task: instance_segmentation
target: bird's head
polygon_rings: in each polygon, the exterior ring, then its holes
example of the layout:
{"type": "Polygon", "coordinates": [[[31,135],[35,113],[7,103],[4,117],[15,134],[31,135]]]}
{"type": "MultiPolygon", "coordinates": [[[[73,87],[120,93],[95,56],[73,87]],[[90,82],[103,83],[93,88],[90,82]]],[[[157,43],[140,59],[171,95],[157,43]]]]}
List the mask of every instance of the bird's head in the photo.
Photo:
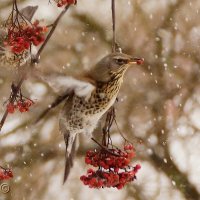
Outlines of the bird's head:
{"type": "Polygon", "coordinates": [[[125,72],[129,66],[138,64],[142,64],[143,60],[144,59],[135,58],[129,55],[122,53],[111,53],[103,58],[91,69],[90,73],[90,77],[94,79],[95,81],[100,82],[108,82],[113,79],[118,78],[122,78],[125,72]]]}

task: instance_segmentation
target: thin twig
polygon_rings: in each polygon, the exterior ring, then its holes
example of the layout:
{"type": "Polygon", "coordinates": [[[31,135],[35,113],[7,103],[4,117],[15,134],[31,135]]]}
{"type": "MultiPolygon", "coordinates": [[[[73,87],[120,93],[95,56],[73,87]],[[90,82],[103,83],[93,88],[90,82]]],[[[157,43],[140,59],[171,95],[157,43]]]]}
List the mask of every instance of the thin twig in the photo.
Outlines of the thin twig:
{"type": "MultiPolygon", "coordinates": [[[[108,145],[110,140],[112,143],[109,133],[110,133],[110,129],[112,125],[115,118],[115,111],[113,105],[108,112],[106,117],[106,121],[104,127],[103,126],[103,131],[102,144],[105,146],[107,146],[107,143],[108,145]]],[[[111,0],[112,17],[112,25],[113,33],[112,48],[112,52],[115,53],[116,51],[116,40],[115,23],[115,0],[111,0]]]]}
{"type": "Polygon", "coordinates": [[[114,121],[118,130],[118,131],[124,140],[129,142],[129,139],[128,141],[122,133],[120,129],[116,120],[115,118],[114,121]]]}
{"type": "MultiPolygon", "coordinates": [[[[34,66],[35,63],[38,63],[40,55],[42,52],[44,48],[47,44],[55,30],[60,20],[66,12],[70,6],[70,4],[68,4],[59,15],[56,19],[53,25],[44,42],[38,51],[36,55],[37,56],[32,57],[31,62],[29,66],[31,67],[34,66]]],[[[10,99],[10,103],[14,103],[14,101],[17,95],[20,90],[23,83],[27,75],[27,72],[25,72],[22,76],[19,82],[16,87],[16,89],[11,98],[10,99]]],[[[8,115],[8,113],[7,108],[0,122],[0,132],[5,122],[8,115]]],[[[14,4],[16,1],[17,0],[14,0],[14,4]]]]}
{"type": "Polygon", "coordinates": [[[111,0],[111,4],[112,14],[112,25],[113,33],[112,48],[112,52],[115,53],[116,51],[116,32],[115,28],[116,30],[115,26],[116,22],[115,17],[115,0],[111,0]]]}
{"type": "Polygon", "coordinates": [[[115,117],[115,111],[113,105],[109,110],[106,117],[105,124],[103,128],[103,132],[102,143],[104,146],[107,146],[111,140],[111,144],[112,142],[110,136],[110,129],[113,123],[113,121],[115,117]]]}
{"type": "Polygon", "coordinates": [[[36,59],[33,61],[38,61],[39,58],[44,48],[54,32],[60,20],[67,11],[69,9],[70,5],[69,3],[59,15],[53,24],[51,29],[49,33],[46,38],[46,39],[38,51],[34,59],[36,59]]]}
{"type": "Polygon", "coordinates": [[[1,169],[5,170],[7,169],[1,166],[0,167],[1,169]]]}
{"type": "MultiPolygon", "coordinates": [[[[10,103],[14,103],[14,101],[22,85],[23,81],[24,81],[26,76],[23,74],[23,75],[16,88],[14,89],[16,89],[14,93],[13,94],[10,99],[10,103]]],[[[2,128],[8,115],[8,113],[7,108],[1,120],[0,125],[0,132],[2,128]]]]}
{"type": "Polygon", "coordinates": [[[90,138],[103,149],[110,154],[115,156],[120,157],[120,155],[115,153],[114,153],[107,148],[107,147],[102,145],[97,141],[93,138],[90,138]]]}

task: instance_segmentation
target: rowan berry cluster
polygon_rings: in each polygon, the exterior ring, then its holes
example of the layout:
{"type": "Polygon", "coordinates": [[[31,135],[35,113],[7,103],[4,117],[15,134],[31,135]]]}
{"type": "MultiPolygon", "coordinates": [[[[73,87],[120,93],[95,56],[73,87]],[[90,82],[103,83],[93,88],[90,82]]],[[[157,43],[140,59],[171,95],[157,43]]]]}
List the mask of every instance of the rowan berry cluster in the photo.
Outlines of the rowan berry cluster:
{"type": "Polygon", "coordinates": [[[132,181],[136,178],[136,174],[141,167],[139,166],[141,165],[137,165],[134,167],[129,165],[131,161],[135,154],[134,149],[132,145],[126,145],[125,147],[124,145],[124,150],[121,150],[116,148],[108,149],[108,151],[104,150],[106,149],[94,150],[95,151],[89,150],[87,153],[85,159],[85,163],[99,168],[96,171],[92,169],[88,169],[87,174],[80,177],[81,181],[86,185],[87,185],[91,188],[96,188],[113,187],[119,189],[123,188],[127,183],[132,181]]]}
{"type": "Polygon", "coordinates": [[[119,149],[109,149],[110,153],[101,150],[99,151],[91,151],[91,150],[87,152],[85,160],[86,164],[89,164],[95,166],[93,167],[97,167],[99,166],[104,168],[105,169],[113,168],[117,169],[126,167],[134,156],[135,155],[134,150],[132,145],[127,145],[124,147],[124,151],[123,151],[119,149]],[[119,156],[116,156],[117,155],[119,156]]]}
{"type": "Polygon", "coordinates": [[[14,27],[10,26],[8,31],[8,35],[4,43],[4,45],[11,48],[11,52],[17,54],[21,54],[25,51],[29,49],[32,43],[35,46],[37,46],[41,44],[45,39],[45,34],[47,31],[47,27],[45,26],[40,26],[38,20],[37,20],[31,25],[23,24],[18,27],[14,27]]]}
{"type": "Polygon", "coordinates": [[[7,169],[0,167],[0,181],[3,180],[7,180],[11,178],[13,178],[13,172],[9,169],[7,169]]]}
{"type": "Polygon", "coordinates": [[[9,113],[13,114],[11,113],[13,113],[18,109],[21,113],[26,112],[28,112],[30,107],[35,103],[31,100],[29,99],[20,99],[16,101],[13,103],[8,103],[6,107],[7,107],[8,114],[9,113]]]}
{"type": "Polygon", "coordinates": [[[76,4],[77,2],[77,0],[57,0],[56,3],[57,1],[57,6],[60,7],[64,6],[68,4],[76,4]]]}

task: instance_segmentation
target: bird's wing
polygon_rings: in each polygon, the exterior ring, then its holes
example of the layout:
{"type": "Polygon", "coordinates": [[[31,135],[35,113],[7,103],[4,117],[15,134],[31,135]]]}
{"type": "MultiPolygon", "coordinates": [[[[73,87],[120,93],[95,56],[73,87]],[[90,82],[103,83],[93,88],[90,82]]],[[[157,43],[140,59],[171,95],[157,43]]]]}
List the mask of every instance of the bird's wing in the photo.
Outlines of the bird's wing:
{"type": "Polygon", "coordinates": [[[2,28],[0,28],[0,56],[4,55],[5,51],[4,46],[3,48],[3,43],[5,38],[7,34],[7,32],[2,28]]]}
{"type": "Polygon", "coordinates": [[[50,83],[52,87],[58,87],[59,85],[59,92],[62,86],[63,92],[68,88],[68,91],[72,91],[71,93],[65,101],[65,104],[60,115],[59,125],[60,131],[64,137],[65,145],[66,145],[65,162],[64,180],[62,181],[65,183],[69,175],[70,171],[73,166],[73,162],[76,150],[76,134],[72,132],[70,132],[66,124],[67,124],[68,117],[73,105],[73,99],[74,95],[78,96],[83,97],[86,99],[90,97],[91,94],[95,87],[95,86],[88,82],[81,81],[70,77],[59,76],[59,78],[57,77],[53,79],[50,83]]]}
{"type": "MultiPolygon", "coordinates": [[[[35,123],[37,123],[53,108],[54,108],[64,101],[69,102],[69,98],[73,93],[77,96],[82,97],[86,100],[90,98],[91,94],[95,88],[95,86],[89,79],[79,80],[69,76],[60,75],[56,74],[50,75],[42,75],[40,71],[34,70],[32,74],[49,85],[53,90],[54,92],[58,94],[57,98],[41,113],[35,121],[35,123]]],[[[69,109],[65,109],[63,110],[67,110],[69,109]]]]}
{"type": "Polygon", "coordinates": [[[73,159],[75,154],[76,146],[76,135],[70,132],[66,126],[67,116],[68,116],[72,106],[72,102],[73,98],[74,95],[85,98],[86,100],[90,98],[91,94],[95,89],[95,85],[94,85],[88,81],[79,80],[69,76],[65,76],[56,74],[52,75],[43,75],[36,73],[35,74],[35,75],[47,83],[55,92],[61,96],[63,95],[61,94],[69,94],[65,100],[65,105],[60,115],[60,119],[59,123],[60,131],[63,134],[65,143],[66,144],[65,165],[64,182],[67,180],[68,176],[73,165],[73,159]]]}
{"type": "Polygon", "coordinates": [[[71,93],[73,92],[76,96],[83,97],[87,100],[88,99],[90,98],[91,94],[94,90],[95,89],[95,85],[87,81],[81,80],[76,79],[70,76],[59,75],[53,74],[54,75],[49,75],[47,76],[43,75],[39,75],[39,78],[46,82],[58,95],[61,95],[67,92],[71,93]]]}

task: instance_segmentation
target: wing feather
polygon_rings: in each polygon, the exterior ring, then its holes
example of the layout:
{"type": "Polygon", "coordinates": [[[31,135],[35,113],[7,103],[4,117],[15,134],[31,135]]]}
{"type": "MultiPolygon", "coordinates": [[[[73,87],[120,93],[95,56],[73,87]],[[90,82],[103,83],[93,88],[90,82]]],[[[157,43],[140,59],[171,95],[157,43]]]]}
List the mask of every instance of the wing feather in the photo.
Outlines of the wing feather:
{"type": "Polygon", "coordinates": [[[59,75],[55,74],[51,75],[41,75],[37,73],[35,75],[47,83],[54,91],[55,92],[60,95],[64,93],[66,93],[66,91],[70,92],[74,92],[74,94],[80,97],[84,97],[86,100],[90,98],[91,94],[95,89],[95,85],[87,81],[77,79],[70,76],[59,75]]]}

